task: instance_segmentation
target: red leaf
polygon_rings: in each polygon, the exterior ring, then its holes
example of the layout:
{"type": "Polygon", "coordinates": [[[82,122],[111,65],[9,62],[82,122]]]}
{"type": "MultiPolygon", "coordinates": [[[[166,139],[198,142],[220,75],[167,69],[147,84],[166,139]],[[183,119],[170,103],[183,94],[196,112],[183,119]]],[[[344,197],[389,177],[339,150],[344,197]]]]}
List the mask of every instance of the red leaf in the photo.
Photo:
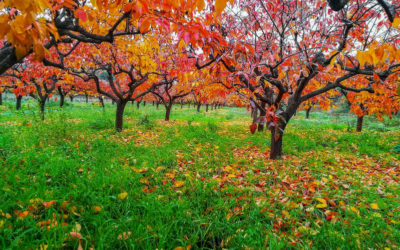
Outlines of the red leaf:
{"type": "Polygon", "coordinates": [[[78,18],[84,22],[88,21],[87,20],[87,16],[85,12],[81,10],[78,10],[75,12],[78,18]]]}

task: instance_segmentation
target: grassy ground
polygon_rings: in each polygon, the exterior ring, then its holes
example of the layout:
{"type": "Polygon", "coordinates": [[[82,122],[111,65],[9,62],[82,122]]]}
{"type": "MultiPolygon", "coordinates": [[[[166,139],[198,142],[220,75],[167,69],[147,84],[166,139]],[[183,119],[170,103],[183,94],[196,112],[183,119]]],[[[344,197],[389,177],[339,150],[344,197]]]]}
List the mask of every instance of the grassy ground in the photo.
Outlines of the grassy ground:
{"type": "Polygon", "coordinates": [[[193,109],[174,107],[171,123],[162,122],[164,111],[161,105],[159,111],[149,104],[137,110],[131,104],[127,108],[123,133],[115,133],[113,128],[114,108],[109,104],[105,110],[89,104],[72,104],[61,110],[51,103],[45,122],[41,122],[33,103],[23,104],[24,113],[12,111],[14,103],[6,103],[0,110],[0,248],[84,248],[88,249],[119,248],[165,249],[232,248],[323,248],[400,248],[400,153],[396,145],[400,144],[399,117],[380,123],[372,118],[366,119],[364,133],[353,133],[356,118],[335,113],[311,113],[311,120],[305,120],[302,111],[291,122],[284,137],[284,160],[274,161],[267,160],[269,136],[267,132],[251,135],[248,128],[250,115],[244,109],[226,108],[199,114],[193,109]]]}

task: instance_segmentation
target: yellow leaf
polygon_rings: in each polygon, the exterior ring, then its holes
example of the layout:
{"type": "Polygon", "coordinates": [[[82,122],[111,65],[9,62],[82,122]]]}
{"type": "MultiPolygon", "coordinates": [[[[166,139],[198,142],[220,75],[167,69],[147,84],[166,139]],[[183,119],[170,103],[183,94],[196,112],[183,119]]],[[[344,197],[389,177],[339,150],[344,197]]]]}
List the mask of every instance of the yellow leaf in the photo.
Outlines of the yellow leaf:
{"type": "Polygon", "coordinates": [[[316,208],[326,208],[327,206],[326,202],[325,204],[320,204],[316,205],[316,208]]]}
{"type": "Polygon", "coordinates": [[[372,203],[371,202],[370,207],[375,210],[379,210],[379,207],[377,203],[372,203]]]}
{"type": "Polygon", "coordinates": [[[227,4],[227,0],[216,0],[215,6],[215,10],[217,14],[217,15],[221,14],[221,13],[225,8],[227,4]]]}
{"type": "Polygon", "coordinates": [[[398,18],[395,18],[392,24],[393,27],[400,28],[399,25],[400,27],[400,17],[396,17],[398,18]]]}
{"type": "Polygon", "coordinates": [[[128,194],[127,192],[123,192],[123,193],[118,194],[118,198],[122,200],[127,198],[128,194]]]}
{"type": "Polygon", "coordinates": [[[185,182],[180,180],[175,182],[175,187],[178,188],[183,186],[185,182]]]}
{"type": "Polygon", "coordinates": [[[356,208],[354,207],[350,207],[351,210],[359,216],[360,215],[360,211],[356,208]]]}

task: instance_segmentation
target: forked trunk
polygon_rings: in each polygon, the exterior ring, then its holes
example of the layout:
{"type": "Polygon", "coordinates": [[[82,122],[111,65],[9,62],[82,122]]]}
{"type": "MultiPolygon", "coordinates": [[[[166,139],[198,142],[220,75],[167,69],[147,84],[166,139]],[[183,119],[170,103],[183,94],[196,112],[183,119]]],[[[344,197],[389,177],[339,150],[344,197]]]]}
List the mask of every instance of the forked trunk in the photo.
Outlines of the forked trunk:
{"type": "Polygon", "coordinates": [[[23,96],[18,96],[16,99],[16,110],[20,110],[21,109],[22,97],[23,96]]]}
{"type": "Polygon", "coordinates": [[[356,130],[357,132],[361,132],[362,130],[363,124],[363,120],[364,116],[359,117],[357,119],[357,123],[356,130]]]}
{"type": "Polygon", "coordinates": [[[124,111],[127,101],[118,100],[117,103],[116,118],[115,125],[117,132],[121,132],[123,128],[123,115],[124,111]]]}

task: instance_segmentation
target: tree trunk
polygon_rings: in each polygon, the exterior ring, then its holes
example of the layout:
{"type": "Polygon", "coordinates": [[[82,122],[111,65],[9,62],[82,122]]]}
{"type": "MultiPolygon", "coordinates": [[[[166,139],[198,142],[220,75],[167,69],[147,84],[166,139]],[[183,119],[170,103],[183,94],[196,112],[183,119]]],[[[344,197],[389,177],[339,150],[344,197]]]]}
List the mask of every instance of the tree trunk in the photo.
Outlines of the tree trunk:
{"type": "MultiPolygon", "coordinates": [[[[260,116],[265,116],[266,114],[266,104],[267,103],[263,102],[262,101],[261,106],[264,110],[260,110],[260,116]]],[[[258,130],[259,132],[264,131],[264,125],[262,124],[258,124],[258,130]]]]}
{"type": "Polygon", "coordinates": [[[156,105],[157,111],[159,109],[159,105],[160,103],[161,102],[157,101],[156,105]]]}
{"type": "Polygon", "coordinates": [[[208,112],[209,108],[209,104],[206,104],[206,112],[208,112]]]}
{"type": "Polygon", "coordinates": [[[363,124],[363,120],[364,116],[359,117],[357,119],[357,123],[356,130],[357,132],[361,132],[362,130],[363,124]]]}
{"type": "Polygon", "coordinates": [[[16,102],[16,110],[20,110],[21,109],[22,97],[23,96],[18,96],[16,102]]]}
{"type": "Polygon", "coordinates": [[[41,118],[43,122],[45,118],[45,106],[46,100],[48,98],[46,98],[43,100],[39,101],[40,110],[41,114],[41,118]]]}
{"type": "Polygon", "coordinates": [[[143,105],[145,108],[146,105],[146,101],[143,101],[143,105]]]}
{"type": "Polygon", "coordinates": [[[153,101],[152,103],[153,107],[155,105],[155,101],[153,101]]]}
{"type": "Polygon", "coordinates": [[[0,93],[0,105],[3,105],[2,97],[2,93],[0,93]]]}
{"type": "Polygon", "coordinates": [[[115,127],[117,131],[117,132],[121,132],[123,128],[123,115],[124,111],[127,101],[124,101],[120,100],[118,101],[117,102],[116,119],[115,123],[115,127]]]}
{"type": "Polygon", "coordinates": [[[85,94],[85,100],[87,104],[89,100],[88,99],[88,94],[85,94]]]}
{"type": "Polygon", "coordinates": [[[191,102],[188,103],[188,108],[190,108],[191,102]]]}
{"type": "Polygon", "coordinates": [[[198,103],[197,106],[197,112],[200,112],[201,103],[198,103]]]}
{"type": "Polygon", "coordinates": [[[112,105],[115,105],[115,102],[112,98],[112,105]]]}
{"type": "Polygon", "coordinates": [[[140,107],[140,101],[137,101],[137,109],[141,108],[140,107]]]}
{"type": "Polygon", "coordinates": [[[99,101],[103,109],[105,108],[104,101],[102,97],[102,96],[97,97],[99,98],[99,101]]]}
{"type": "Polygon", "coordinates": [[[252,108],[251,117],[252,115],[253,120],[252,124],[255,124],[258,117],[258,108],[252,108]]]}
{"type": "Polygon", "coordinates": [[[273,128],[271,131],[271,146],[270,159],[274,160],[279,159],[281,158],[282,154],[282,148],[283,136],[283,132],[279,130],[280,131],[277,131],[273,128]]]}
{"type": "Polygon", "coordinates": [[[70,101],[73,102],[74,96],[72,95],[68,96],[70,97],[70,101]]]}
{"type": "Polygon", "coordinates": [[[183,101],[181,101],[180,104],[181,109],[183,109],[183,101]]]}
{"type": "Polygon", "coordinates": [[[170,114],[172,106],[172,104],[168,104],[170,105],[165,106],[166,110],[165,119],[165,121],[169,121],[170,119],[170,114]]]}
{"type": "Polygon", "coordinates": [[[309,119],[310,111],[311,111],[311,107],[309,107],[306,111],[306,119],[309,119]]]}

